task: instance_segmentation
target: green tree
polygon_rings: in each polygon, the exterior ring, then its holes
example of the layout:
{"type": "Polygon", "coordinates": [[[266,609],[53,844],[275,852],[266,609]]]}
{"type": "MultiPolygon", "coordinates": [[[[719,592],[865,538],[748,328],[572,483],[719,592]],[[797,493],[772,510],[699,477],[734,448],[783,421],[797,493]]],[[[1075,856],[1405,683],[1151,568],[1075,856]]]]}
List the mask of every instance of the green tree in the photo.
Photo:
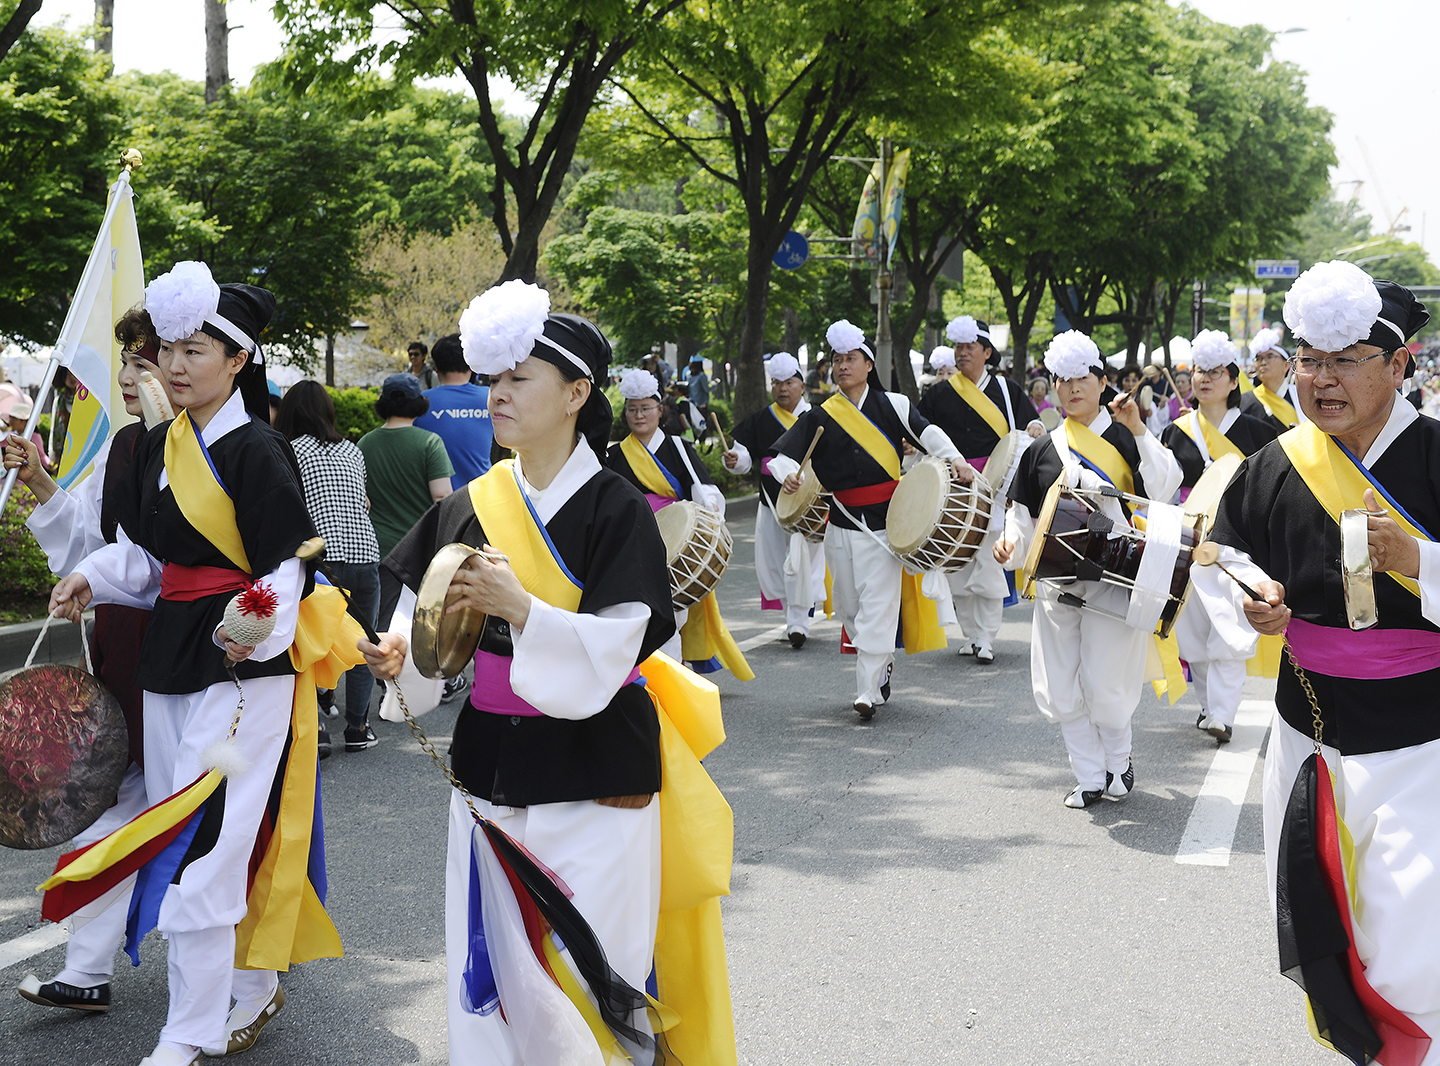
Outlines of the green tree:
{"type": "Polygon", "coordinates": [[[55,340],[104,214],[107,188],[119,171],[120,100],[107,79],[108,59],[92,52],[82,38],[53,27],[25,32],[0,64],[0,226],[0,333],[41,345],[55,340]]]}
{"type": "Polygon", "coordinates": [[[286,62],[292,84],[302,89],[317,81],[343,81],[388,65],[401,80],[458,73],[471,85],[478,107],[478,128],[495,167],[489,195],[492,218],[507,258],[503,279],[535,279],[542,239],[573,163],[580,135],[608,80],[636,47],[646,42],[683,0],[591,0],[582,6],[501,0],[479,7],[470,0],[442,4],[427,0],[390,0],[378,6],[367,0],[276,0],[275,13],[292,38],[286,62]],[[533,101],[534,109],[517,134],[496,101],[491,84],[493,78],[506,78],[533,101]],[[402,28],[399,36],[376,32],[376,10],[395,14],[402,28]]]}
{"type": "Polygon", "coordinates": [[[42,5],[42,0],[20,0],[12,5],[8,2],[0,6],[0,13],[5,19],[4,25],[0,29],[0,61],[3,61],[5,57],[18,41],[28,26],[29,22],[39,11],[42,5]]]}

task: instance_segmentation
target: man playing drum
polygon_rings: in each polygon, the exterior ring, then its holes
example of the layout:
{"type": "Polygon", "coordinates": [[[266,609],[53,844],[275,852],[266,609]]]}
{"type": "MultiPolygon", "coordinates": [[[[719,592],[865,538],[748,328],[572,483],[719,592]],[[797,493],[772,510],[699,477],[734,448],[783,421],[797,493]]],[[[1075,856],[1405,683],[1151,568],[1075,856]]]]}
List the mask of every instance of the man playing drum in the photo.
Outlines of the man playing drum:
{"type": "Polygon", "coordinates": [[[906,615],[904,641],[907,652],[944,648],[945,644],[932,601],[922,601],[919,578],[905,573],[884,536],[888,504],[900,479],[902,455],[906,441],[949,463],[960,482],[972,482],[975,473],[946,434],[912,409],[906,397],[883,391],[871,351],[860,328],[842,319],[828,327],[827,341],[834,351],[833,373],[840,392],[804,414],[775,444],[770,473],[782,481],[782,492],[793,493],[800,489],[802,460],[813,444],[813,475],[834,494],[824,541],[825,556],[832,578],[832,597],[857,656],[855,711],[866,720],[888,699],[898,625],[906,615]]]}
{"type": "Polygon", "coordinates": [[[1222,500],[1213,534],[1221,565],[1260,595],[1254,599],[1217,567],[1194,568],[1195,591],[1204,599],[1227,598],[1260,633],[1285,633],[1289,653],[1281,665],[1263,785],[1264,833],[1272,905],[1278,907],[1281,969],[1308,990],[1315,1033],[1354,1061],[1440,1063],[1440,932],[1434,917],[1440,907],[1440,826],[1434,787],[1440,768],[1440,720],[1433,709],[1440,678],[1440,512],[1440,423],[1418,415],[1397,393],[1407,361],[1404,345],[1430,318],[1408,288],[1371,278],[1353,264],[1334,260],[1306,270],[1287,294],[1283,316],[1297,343],[1294,372],[1305,420],[1245,462],[1222,500]]]}
{"type": "MultiPolygon", "coordinates": [[[[947,387],[933,387],[919,400],[919,412],[932,424],[940,426],[979,470],[984,472],[986,460],[1004,435],[1022,430],[1036,440],[1046,431],[1024,389],[1005,375],[992,374],[987,363],[996,356],[987,324],[963,314],[947,324],[947,337],[955,346],[948,361],[940,348],[931,355],[932,365],[949,362],[958,371],[947,378],[947,387]]],[[[948,575],[957,615],[966,638],[959,654],[973,654],[979,663],[994,662],[993,646],[999,631],[1004,601],[1012,590],[987,545],[975,554],[970,565],[948,575]]],[[[998,493],[1007,470],[999,470],[988,475],[998,493]]],[[[1002,498],[994,506],[1005,507],[1002,498]]]]}
{"type": "Polygon", "coordinates": [[[825,601],[824,582],[825,564],[823,544],[808,542],[801,533],[787,534],[778,523],[774,509],[781,485],[770,472],[769,452],[777,440],[811,407],[804,399],[804,382],[797,359],[786,351],[774,354],[765,365],[771,382],[773,404],[754,413],[733,428],[732,448],[723,455],[726,467],[741,476],[751,472],[755,455],[760,455],[760,496],[756,515],[755,560],[763,610],[783,610],[788,638],[796,650],[805,644],[816,605],[825,601]]]}
{"type": "Polygon", "coordinates": [[[1249,347],[1259,381],[1255,388],[1241,398],[1241,412],[1264,420],[1279,433],[1294,427],[1305,419],[1299,403],[1296,383],[1292,376],[1289,355],[1280,345],[1281,334],[1278,329],[1264,328],[1251,341],[1249,347]]]}
{"type": "MultiPolygon", "coordinates": [[[[1042,716],[1060,726],[1077,784],[1064,801],[1069,808],[1088,808],[1103,796],[1121,800],[1133,787],[1130,724],[1144,678],[1148,632],[1127,626],[1122,620],[1063,601],[1061,597],[1078,597],[1091,606],[1125,617],[1129,598],[1123,589],[1100,581],[1076,580],[1063,594],[1044,584],[1037,591],[1033,619],[1031,661],[1033,691],[1042,716]]],[[[1009,509],[1004,537],[993,547],[996,560],[1016,570],[1036,534],[1035,523],[1048,490],[1063,473],[1067,486],[1094,489],[1111,486],[1125,493],[1165,503],[1174,495],[1183,474],[1173,455],[1144,426],[1137,405],[1127,397],[1116,399],[1114,413],[1100,405],[1105,371],[1098,346],[1086,335],[1070,330],[1053,339],[1043,363],[1057,379],[1057,391],[1067,416],[1062,424],[1025,452],[1010,491],[1016,506],[1009,509]]],[[[1105,499],[1105,509],[1116,523],[1130,521],[1128,507],[1119,500],[1105,499]]]]}
{"type": "MultiPolygon", "coordinates": [[[[1195,407],[1167,426],[1161,435],[1162,442],[1173,451],[1183,470],[1182,498],[1186,498],[1206,468],[1225,455],[1246,458],[1277,437],[1271,424],[1241,412],[1238,354],[1224,331],[1204,330],[1197,335],[1191,345],[1195,407]]],[[[1195,725],[1222,744],[1231,740],[1248,661],[1256,654],[1256,643],[1237,610],[1198,604],[1181,613],[1174,630],[1180,657],[1186,661],[1202,708],[1195,725]]]]}

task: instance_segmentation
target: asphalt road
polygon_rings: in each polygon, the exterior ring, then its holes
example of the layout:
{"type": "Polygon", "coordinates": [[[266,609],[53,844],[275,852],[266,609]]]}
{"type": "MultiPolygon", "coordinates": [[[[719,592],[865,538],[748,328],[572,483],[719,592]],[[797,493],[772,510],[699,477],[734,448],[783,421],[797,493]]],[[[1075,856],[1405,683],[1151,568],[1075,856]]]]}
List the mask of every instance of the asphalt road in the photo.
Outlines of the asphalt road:
{"type": "MultiPolygon", "coordinates": [[[[1217,747],[1193,726],[1199,707],[1190,696],[1171,709],[1145,693],[1135,720],[1136,791],[1125,801],[1073,812],[1061,804],[1072,783],[1059,733],[1035,711],[1029,688],[1029,607],[1008,609],[993,666],[940,651],[898,661],[892,702],[866,725],[851,711],[853,660],[839,655],[838,624],[822,622],[803,651],[771,639],[748,652],[757,681],[720,677],[729,740],[706,763],[736,811],[736,865],[725,917],[740,1062],[757,1066],[898,1063],[1096,1064],[1314,1064],[1338,1062],[1306,1035],[1302,995],[1277,972],[1275,934],[1266,896],[1259,806],[1260,764],[1250,774],[1227,866],[1181,865],[1174,859],[1217,747]]],[[[283,976],[288,1003],[245,1065],[445,1063],[442,889],[446,784],[403,727],[375,721],[380,747],[322,763],[331,911],[346,945],[346,958],[308,963],[283,976]]],[[[108,1016],[80,1016],[47,1010],[0,993],[0,1062],[132,1066],[152,1047],[166,1007],[164,943],[152,934],[136,970],[121,955],[108,1016]]],[[[58,850],[0,854],[0,983],[12,987],[29,971],[49,977],[63,964],[60,946],[16,962],[17,938],[37,935],[37,885],[53,866],[58,850]]],[[[763,637],[778,620],[759,611],[752,564],[753,502],[731,507],[737,554],[721,587],[722,608],[738,640],[763,637]]],[[[422,720],[437,742],[447,741],[456,710],[449,706],[422,720]]],[[[1269,699],[1268,683],[1249,682],[1246,698],[1269,699]]]]}

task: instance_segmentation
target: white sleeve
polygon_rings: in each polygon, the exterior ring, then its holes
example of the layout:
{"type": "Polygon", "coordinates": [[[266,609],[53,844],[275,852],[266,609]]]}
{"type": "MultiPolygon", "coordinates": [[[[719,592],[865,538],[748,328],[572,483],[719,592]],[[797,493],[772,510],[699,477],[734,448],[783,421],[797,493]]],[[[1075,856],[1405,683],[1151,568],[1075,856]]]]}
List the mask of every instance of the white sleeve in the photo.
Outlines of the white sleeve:
{"type": "Polygon", "coordinates": [[[1135,438],[1141,456],[1139,473],[1144,482],[1148,498],[1158,502],[1170,502],[1181,485],[1183,473],[1173,454],[1153,434],[1146,432],[1135,438]]]}
{"type": "Polygon", "coordinates": [[[92,471],[71,493],[59,488],[47,503],[38,505],[27,520],[26,525],[46,555],[52,572],[61,575],[72,573],[82,559],[105,545],[100,519],[105,473],[111,442],[107,441],[95,458],[92,471]]]}
{"type": "Polygon", "coordinates": [[[791,475],[799,472],[801,468],[800,464],[794,459],[785,455],[778,455],[770,458],[769,464],[771,476],[782,482],[791,475]]]}
{"type": "Polygon", "coordinates": [[[929,455],[948,460],[962,458],[961,454],[949,437],[940,427],[932,423],[920,434],[920,443],[929,455]]]}
{"type": "MultiPolygon", "coordinates": [[[[1244,613],[1243,606],[1245,595],[1235,580],[1217,566],[1191,565],[1190,574],[1194,594],[1200,603],[1187,605],[1186,610],[1203,608],[1209,616],[1215,631],[1234,652],[1247,658],[1254,654],[1258,637],[1244,613]]],[[[1219,549],[1219,561],[1234,575],[1253,587],[1261,581],[1269,580],[1268,575],[1245,553],[1231,546],[1221,545],[1219,549]]]]}
{"type": "Polygon", "coordinates": [[[745,475],[751,472],[753,464],[752,458],[746,446],[732,439],[730,451],[738,458],[732,472],[737,475],[745,475]]]}
{"type": "Polygon", "coordinates": [[[650,619],[649,607],[639,602],[622,603],[593,614],[564,611],[532,596],[530,612],[523,631],[511,626],[514,655],[511,667],[511,685],[517,695],[550,717],[573,720],[589,718],[604,711],[634,669],[650,619]]]}
{"type": "Polygon", "coordinates": [[[1035,522],[1027,507],[1015,504],[1007,508],[1004,529],[1004,539],[1014,545],[1010,561],[1003,567],[1007,570],[1018,571],[1023,565],[1031,542],[1035,534],[1035,522]]]}
{"type": "Polygon", "coordinates": [[[692,487],[692,502],[716,512],[723,518],[726,508],[726,502],[723,492],[718,486],[697,482],[692,487]]]}
{"type": "MultiPolygon", "coordinates": [[[[274,592],[278,599],[275,628],[269,637],[256,646],[249,659],[256,661],[267,661],[288,651],[294,640],[298,619],[298,608],[304,588],[305,576],[304,564],[298,559],[290,558],[259,580],[274,592]]],[[[212,633],[212,639],[219,648],[225,646],[212,633]]]]}
{"type": "Polygon", "coordinates": [[[91,587],[92,603],[115,604],[150,610],[159,594],[163,565],[144,549],[130,541],[121,527],[117,532],[117,543],[106,545],[82,559],[75,567],[74,572],[85,576],[91,587]]]}
{"type": "Polygon", "coordinates": [[[1421,590],[1421,604],[1423,616],[1436,624],[1440,624],[1440,543],[1433,542],[1417,538],[1420,554],[1419,583],[1421,590]]]}

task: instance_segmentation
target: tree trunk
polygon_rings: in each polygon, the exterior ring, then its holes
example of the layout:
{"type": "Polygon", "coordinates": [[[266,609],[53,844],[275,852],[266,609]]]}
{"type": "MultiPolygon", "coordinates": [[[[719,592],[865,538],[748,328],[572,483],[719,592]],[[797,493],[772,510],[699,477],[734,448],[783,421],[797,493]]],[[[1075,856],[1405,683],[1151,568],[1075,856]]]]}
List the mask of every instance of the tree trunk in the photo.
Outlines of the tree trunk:
{"type": "Polygon", "coordinates": [[[914,401],[918,401],[919,392],[910,355],[915,335],[925,323],[934,291],[932,276],[918,272],[911,279],[912,297],[909,309],[898,331],[893,334],[893,358],[896,378],[901,392],[914,401]]]}
{"type": "Polygon", "coordinates": [[[114,0],[95,0],[95,19],[96,27],[94,39],[94,50],[98,53],[113,55],[113,18],[114,0]]]}
{"type": "Polygon", "coordinates": [[[335,367],[334,352],[335,346],[333,334],[327,334],[324,359],[325,365],[325,385],[335,387],[335,367]]]}
{"type": "Polygon", "coordinates": [[[31,20],[39,11],[42,5],[42,0],[22,0],[0,31],[0,60],[1,62],[23,33],[31,20]]]}
{"type": "Polygon", "coordinates": [[[764,340],[771,272],[773,263],[769,255],[764,254],[760,242],[752,237],[749,247],[743,318],[737,360],[737,381],[733,403],[734,418],[737,423],[765,405],[763,358],[764,340]]]}
{"type": "Polygon", "coordinates": [[[206,82],[205,97],[208,105],[218,101],[221,90],[230,80],[228,69],[228,26],[224,0],[204,0],[206,39],[206,82]]]}
{"type": "Polygon", "coordinates": [[[800,344],[798,313],[791,307],[785,307],[783,311],[784,333],[783,350],[797,357],[800,344]]]}

